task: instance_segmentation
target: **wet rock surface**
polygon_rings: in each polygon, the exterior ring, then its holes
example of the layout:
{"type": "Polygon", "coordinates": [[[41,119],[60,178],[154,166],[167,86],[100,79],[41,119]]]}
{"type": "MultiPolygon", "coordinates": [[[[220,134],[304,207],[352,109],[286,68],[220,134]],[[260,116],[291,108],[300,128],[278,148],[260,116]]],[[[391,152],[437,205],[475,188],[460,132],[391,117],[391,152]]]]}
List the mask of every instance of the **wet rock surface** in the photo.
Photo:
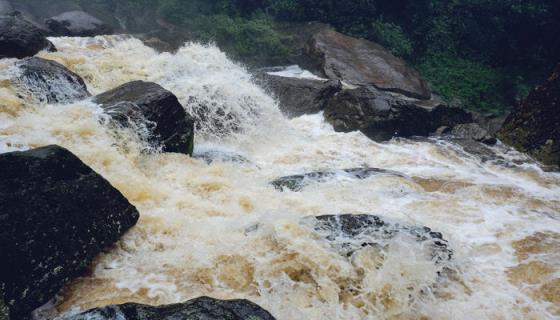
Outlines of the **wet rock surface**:
{"type": "Polygon", "coordinates": [[[133,81],[96,96],[93,100],[100,104],[110,116],[122,126],[129,127],[131,123],[138,119],[152,124],[150,142],[155,145],[161,146],[163,151],[192,154],[194,137],[194,120],[185,110],[174,94],[155,83],[140,81],[133,81]]]}
{"type": "Polygon", "coordinates": [[[45,21],[47,27],[54,36],[67,36],[92,37],[98,35],[111,34],[113,31],[111,27],[102,21],[91,15],[83,11],[69,11],[50,18],[45,21]]]}
{"type": "Polygon", "coordinates": [[[131,227],[137,222],[139,215],[135,207],[130,204],[119,191],[112,187],[110,183],[87,166],[68,150],[58,146],[48,146],[28,151],[7,153],[0,155],[0,250],[4,258],[0,266],[0,281],[5,283],[5,300],[14,319],[26,318],[30,312],[47,302],[70,280],[86,271],[90,262],[106,247],[116,241],[131,227]]]}
{"type": "Polygon", "coordinates": [[[37,27],[32,23],[24,19],[21,13],[15,11],[6,15],[0,16],[0,58],[23,58],[32,56],[45,49],[53,51],[56,50],[53,44],[46,39],[44,32],[37,27]]]}
{"type": "Polygon", "coordinates": [[[349,214],[341,215],[328,215],[312,217],[307,217],[302,220],[303,224],[312,228],[325,240],[331,244],[342,255],[349,257],[366,247],[376,247],[382,249],[392,240],[400,235],[412,237],[418,244],[420,248],[425,249],[429,258],[437,264],[443,263],[452,259],[453,253],[448,243],[443,237],[441,233],[433,231],[427,227],[410,225],[379,216],[373,215],[359,214],[355,215],[349,214]]]}
{"type": "Polygon", "coordinates": [[[226,162],[241,164],[251,164],[252,162],[248,159],[242,155],[231,152],[220,151],[216,150],[205,150],[203,151],[197,151],[193,152],[193,158],[205,161],[207,164],[211,164],[215,162],[226,162]]]}
{"type": "Polygon", "coordinates": [[[81,77],[57,62],[36,57],[31,57],[17,62],[16,65],[21,69],[21,74],[14,80],[16,84],[25,94],[25,96],[30,96],[39,103],[67,103],[83,99],[90,96],[86,85],[81,77]]]}
{"type": "Polygon", "coordinates": [[[329,100],[338,92],[343,88],[338,81],[327,81],[312,79],[296,78],[273,75],[263,72],[259,77],[267,89],[278,99],[281,110],[283,114],[291,118],[301,116],[307,114],[314,114],[323,110],[329,100]]]}
{"type": "Polygon", "coordinates": [[[219,300],[207,297],[201,297],[182,304],[178,304],[156,307],[131,303],[122,305],[115,305],[97,309],[90,310],[78,315],[63,318],[62,320],[166,320],[177,320],[181,319],[190,320],[274,320],[274,317],[268,312],[252,302],[245,300],[231,300],[227,301],[219,300]]]}
{"type": "Polygon", "coordinates": [[[386,176],[405,177],[403,174],[393,171],[376,168],[349,168],[351,169],[335,170],[321,171],[302,174],[283,177],[274,180],[270,183],[278,190],[283,191],[289,190],[294,191],[300,191],[308,185],[328,182],[337,179],[347,179],[362,180],[374,176],[386,176]]]}
{"type": "Polygon", "coordinates": [[[463,109],[444,105],[430,106],[424,106],[413,100],[399,98],[385,93],[371,87],[362,87],[355,89],[343,90],[330,100],[325,109],[324,115],[327,121],[333,125],[336,132],[347,132],[359,130],[372,139],[381,142],[395,137],[426,136],[443,126],[453,127],[458,124],[472,122],[472,116],[463,109]]]}
{"type": "Polygon", "coordinates": [[[409,66],[401,59],[394,56],[382,46],[366,40],[353,38],[337,32],[329,28],[324,29],[314,34],[305,49],[306,54],[320,66],[327,77],[332,80],[341,80],[353,85],[366,86],[373,86],[382,90],[396,92],[419,99],[428,99],[432,96],[429,88],[418,72],[409,66]]]}
{"type": "Polygon", "coordinates": [[[560,166],[560,63],[548,80],[541,86],[533,90],[529,95],[508,117],[498,133],[498,137],[505,143],[510,145],[522,152],[527,152],[538,160],[547,165],[560,166]]]}
{"type": "Polygon", "coordinates": [[[497,140],[492,136],[490,134],[487,130],[475,123],[470,123],[466,124],[460,124],[455,126],[450,132],[451,135],[458,139],[471,140],[478,141],[476,142],[481,142],[488,145],[493,145],[497,143],[497,140]]]}

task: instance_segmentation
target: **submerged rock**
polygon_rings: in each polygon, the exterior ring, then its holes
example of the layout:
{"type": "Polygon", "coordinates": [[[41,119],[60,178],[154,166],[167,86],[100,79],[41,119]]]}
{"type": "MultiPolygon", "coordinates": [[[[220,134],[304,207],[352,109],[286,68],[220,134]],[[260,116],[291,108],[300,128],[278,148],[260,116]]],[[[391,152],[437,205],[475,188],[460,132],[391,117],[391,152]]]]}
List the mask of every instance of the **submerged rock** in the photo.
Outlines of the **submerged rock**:
{"type": "Polygon", "coordinates": [[[404,60],[396,57],[380,45],[366,40],[353,38],[337,32],[329,28],[326,28],[313,35],[305,50],[310,58],[316,60],[316,64],[320,65],[327,77],[332,80],[341,80],[352,85],[365,86],[374,86],[378,89],[395,92],[419,99],[428,99],[432,96],[429,88],[418,72],[406,64],[404,60]]]}
{"type": "Polygon", "coordinates": [[[76,36],[81,37],[92,37],[98,35],[111,34],[113,31],[111,27],[95,17],[83,11],[69,11],[50,18],[45,21],[45,23],[54,36],[68,36],[72,37],[76,36]]]}
{"type": "Polygon", "coordinates": [[[347,179],[363,180],[373,176],[387,176],[404,177],[404,175],[394,171],[375,168],[353,168],[349,169],[324,171],[322,171],[282,177],[270,182],[278,191],[284,191],[287,189],[293,191],[300,191],[308,185],[316,183],[323,183],[334,180],[338,178],[347,179]]]}
{"type": "Polygon", "coordinates": [[[221,162],[229,162],[243,164],[248,164],[252,163],[250,160],[243,156],[235,153],[215,150],[208,150],[204,151],[199,151],[201,152],[195,151],[193,154],[193,158],[202,160],[206,162],[207,164],[211,164],[216,161],[221,162]]]}
{"type": "Polygon", "coordinates": [[[463,109],[444,105],[430,106],[424,106],[411,99],[404,99],[387,94],[371,87],[360,87],[360,88],[344,90],[336,95],[326,106],[324,115],[327,121],[333,125],[336,132],[347,132],[359,130],[375,141],[385,141],[395,137],[426,136],[443,126],[453,127],[458,124],[472,122],[472,115],[463,109]]]}
{"type": "Polygon", "coordinates": [[[252,302],[245,300],[228,300],[230,301],[219,300],[207,297],[201,297],[181,304],[177,304],[155,307],[144,305],[130,303],[121,305],[116,305],[90,310],[78,315],[63,318],[60,320],[170,320],[256,320],[274,320],[274,317],[268,312],[252,302]]]}
{"type": "Polygon", "coordinates": [[[265,85],[278,100],[280,108],[283,114],[289,117],[298,117],[307,114],[314,114],[323,110],[329,100],[338,92],[342,89],[341,84],[337,81],[328,81],[313,79],[287,77],[269,74],[265,72],[260,77],[265,85]]]}
{"type": "Polygon", "coordinates": [[[311,227],[325,240],[343,255],[349,257],[366,247],[376,247],[381,249],[389,243],[389,241],[400,235],[412,237],[418,244],[420,249],[426,250],[426,253],[432,261],[438,264],[451,260],[453,253],[448,243],[443,237],[441,233],[433,231],[427,227],[409,225],[378,216],[361,214],[357,215],[345,214],[341,215],[329,215],[303,218],[302,223],[311,227]]]}
{"type": "Polygon", "coordinates": [[[28,94],[39,103],[67,103],[83,99],[90,96],[86,85],[81,77],[57,62],[36,57],[30,57],[17,62],[16,65],[20,68],[21,73],[15,81],[20,90],[28,94]]]}
{"type": "Polygon", "coordinates": [[[42,50],[56,50],[53,44],[46,39],[44,32],[30,22],[24,19],[20,13],[16,11],[6,15],[0,16],[0,58],[21,58],[33,56],[42,50]]]}
{"type": "Polygon", "coordinates": [[[68,150],[58,146],[48,146],[28,151],[7,153],[0,155],[0,248],[3,258],[0,268],[0,282],[5,283],[5,299],[15,320],[28,316],[30,312],[49,301],[68,281],[84,272],[94,257],[106,247],[116,241],[131,227],[137,222],[139,215],[135,207],[128,202],[124,196],[102,177],[87,166],[68,150]]]}
{"type": "Polygon", "coordinates": [[[450,132],[455,138],[459,139],[472,140],[483,143],[489,145],[493,145],[497,143],[497,140],[489,134],[488,130],[483,128],[479,125],[475,123],[469,123],[467,124],[460,124],[455,126],[450,132]]]}
{"type": "Polygon", "coordinates": [[[560,64],[558,64],[554,72],[543,85],[536,88],[529,95],[507,118],[498,134],[498,136],[503,142],[512,146],[522,152],[526,152],[543,163],[549,165],[560,166],[560,64]]]}
{"type": "Polygon", "coordinates": [[[188,154],[192,155],[194,139],[194,120],[185,110],[174,94],[155,83],[140,81],[133,81],[96,96],[93,100],[100,104],[113,119],[124,127],[128,127],[136,120],[146,121],[154,124],[149,142],[155,145],[161,146],[163,151],[188,154]]]}

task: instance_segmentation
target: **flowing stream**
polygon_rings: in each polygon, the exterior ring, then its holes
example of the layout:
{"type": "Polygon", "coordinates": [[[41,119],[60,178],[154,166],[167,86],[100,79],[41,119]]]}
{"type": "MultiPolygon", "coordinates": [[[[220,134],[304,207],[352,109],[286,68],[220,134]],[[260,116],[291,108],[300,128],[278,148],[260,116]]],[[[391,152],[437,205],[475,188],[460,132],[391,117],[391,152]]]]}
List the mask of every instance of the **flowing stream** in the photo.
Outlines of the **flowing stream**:
{"type": "Polygon", "coordinates": [[[195,142],[195,152],[215,151],[239,154],[249,161],[241,162],[216,161],[211,164],[179,154],[146,153],[146,132],[107,126],[107,116],[91,99],[59,105],[45,104],[31,96],[19,82],[15,59],[0,59],[0,153],[57,143],[69,149],[121,191],[139,209],[141,220],[118,243],[97,258],[89,273],[69,284],[52,303],[36,314],[40,319],[111,304],[135,302],[157,305],[180,302],[203,295],[226,299],[244,297],[270,311],[278,320],[317,319],[554,319],[560,317],[560,174],[545,172],[518,153],[499,145],[495,150],[504,160],[483,162],[451,142],[434,139],[397,139],[379,145],[359,133],[336,133],[320,114],[288,120],[282,116],[274,99],[252,81],[250,74],[215,47],[188,43],[175,54],[158,53],[134,38],[115,36],[91,38],[52,38],[58,53],[39,53],[41,57],[58,61],[83,77],[93,95],[133,80],[154,81],[175,94],[188,111],[201,119],[195,142]],[[307,216],[343,213],[372,214],[441,232],[453,251],[453,258],[445,263],[446,272],[412,239],[398,236],[381,249],[350,258],[339,253],[300,220],[307,216]],[[373,166],[399,172],[402,176],[380,175],[357,181],[341,175],[323,183],[311,184],[299,192],[278,191],[269,183],[276,178],[305,172],[373,166]]]}

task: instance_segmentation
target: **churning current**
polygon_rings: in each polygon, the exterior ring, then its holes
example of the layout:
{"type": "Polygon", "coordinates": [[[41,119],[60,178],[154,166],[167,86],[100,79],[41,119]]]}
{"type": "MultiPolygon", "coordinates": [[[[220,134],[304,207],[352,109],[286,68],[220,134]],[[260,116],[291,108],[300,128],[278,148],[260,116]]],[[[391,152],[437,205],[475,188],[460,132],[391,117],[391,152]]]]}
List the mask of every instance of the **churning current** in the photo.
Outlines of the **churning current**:
{"type": "MultiPolygon", "coordinates": [[[[119,189],[140,212],[140,222],[114,246],[97,258],[88,274],[71,282],[52,303],[39,312],[38,317],[49,318],[109,304],[136,302],[156,305],[180,302],[203,295],[226,299],[244,297],[260,305],[281,320],[304,319],[554,319],[560,316],[560,174],[544,172],[520,154],[499,145],[494,150],[503,160],[483,162],[451,142],[433,139],[416,140],[396,139],[379,145],[359,133],[336,133],[320,114],[290,119],[283,118],[274,99],[253,82],[250,74],[215,47],[188,43],[175,54],[159,53],[130,37],[109,36],[92,38],[52,38],[58,53],[39,53],[41,57],[57,61],[83,77],[93,95],[133,80],[153,81],[173,92],[191,114],[200,115],[194,154],[217,154],[223,157],[211,163],[179,154],[146,153],[149,130],[108,127],[107,116],[91,99],[65,104],[45,104],[31,95],[21,94],[34,84],[19,84],[15,58],[0,61],[0,153],[57,143],[70,150],[119,189]],[[309,217],[334,214],[372,214],[399,225],[426,227],[443,234],[452,258],[436,258],[419,239],[404,232],[382,240],[381,245],[360,247],[353,238],[343,233],[325,238],[307,222],[309,217]],[[277,190],[270,182],[279,177],[325,170],[332,172],[329,178],[310,182],[299,190],[277,190]],[[374,166],[397,174],[376,174],[364,179],[355,179],[342,169],[374,166]]],[[[287,70],[282,75],[299,77],[305,73],[287,70]]],[[[61,85],[51,90],[71,90],[61,85]]]]}

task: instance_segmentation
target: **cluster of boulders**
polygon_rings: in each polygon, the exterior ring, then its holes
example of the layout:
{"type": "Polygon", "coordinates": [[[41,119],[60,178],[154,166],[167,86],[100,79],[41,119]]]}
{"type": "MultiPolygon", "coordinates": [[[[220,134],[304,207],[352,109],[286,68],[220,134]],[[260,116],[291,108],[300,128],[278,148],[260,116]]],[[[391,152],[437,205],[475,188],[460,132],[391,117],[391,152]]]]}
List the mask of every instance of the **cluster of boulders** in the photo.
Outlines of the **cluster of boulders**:
{"type": "Polygon", "coordinates": [[[83,11],[71,11],[62,13],[45,20],[44,23],[39,22],[31,15],[27,12],[14,10],[14,8],[10,2],[6,0],[0,1],[0,58],[17,58],[19,59],[33,56],[43,50],[56,51],[55,46],[46,38],[49,36],[93,36],[107,34],[111,34],[113,31],[111,27],[102,21],[83,11]]]}
{"type": "MultiPolygon", "coordinates": [[[[274,68],[260,69],[256,77],[278,100],[282,112],[289,117],[295,117],[322,112],[326,121],[333,125],[334,130],[340,132],[360,131],[373,140],[380,142],[387,141],[394,137],[441,136],[460,144],[469,152],[480,154],[492,152],[488,147],[497,143],[497,135],[506,117],[480,114],[447,103],[432,93],[419,73],[379,45],[372,42],[343,35],[326,26],[318,26],[309,36],[302,49],[301,64],[316,74],[312,77],[291,77],[274,68]]],[[[520,147],[521,151],[528,151],[540,160],[550,163],[551,159],[539,155],[554,153],[558,148],[554,146],[558,139],[553,137],[556,117],[550,109],[555,107],[555,101],[546,101],[548,107],[541,111],[532,111],[547,116],[546,129],[541,129],[539,142],[525,141],[524,144],[539,144],[538,152],[535,147],[520,147]]],[[[506,137],[505,131],[520,130],[527,124],[526,117],[532,117],[534,123],[544,123],[534,119],[534,114],[521,116],[521,111],[515,111],[499,134],[503,141],[517,147],[522,143],[506,137]],[[512,117],[522,119],[512,124],[512,117]]],[[[536,92],[524,105],[535,104],[536,92]]],[[[550,95],[555,89],[540,88],[540,92],[546,91],[550,95]]],[[[529,129],[528,135],[532,136],[536,131],[529,129]]]]}

